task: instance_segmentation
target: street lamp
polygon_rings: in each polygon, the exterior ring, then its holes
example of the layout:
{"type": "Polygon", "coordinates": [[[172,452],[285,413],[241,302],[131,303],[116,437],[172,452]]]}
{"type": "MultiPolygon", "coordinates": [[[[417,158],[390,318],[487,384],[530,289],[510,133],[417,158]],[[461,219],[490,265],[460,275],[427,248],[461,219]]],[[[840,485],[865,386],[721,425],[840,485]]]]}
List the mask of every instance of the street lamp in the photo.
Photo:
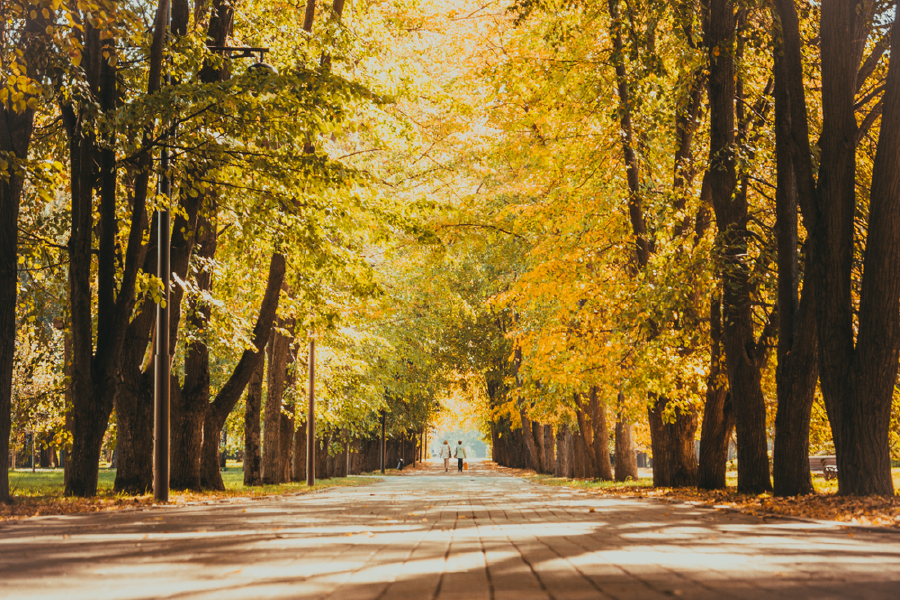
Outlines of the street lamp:
{"type": "MultiPolygon", "coordinates": [[[[170,162],[168,143],[176,136],[174,123],[166,131],[160,156],[161,174],[159,181],[159,194],[168,199],[165,207],[157,211],[158,223],[158,254],[157,275],[163,283],[162,300],[157,306],[154,396],[154,499],[159,502],[169,502],[170,443],[170,388],[171,382],[170,315],[171,248],[170,229],[171,179],[169,174],[170,162]]],[[[247,71],[262,71],[278,74],[274,67],[261,62],[268,48],[245,47],[224,47],[210,46],[209,51],[222,53],[228,58],[254,58],[254,52],[259,58],[247,71]]],[[[167,9],[166,21],[168,30],[171,24],[171,10],[170,5],[167,9]]],[[[167,72],[165,78],[166,85],[171,85],[171,74],[167,72]]]]}

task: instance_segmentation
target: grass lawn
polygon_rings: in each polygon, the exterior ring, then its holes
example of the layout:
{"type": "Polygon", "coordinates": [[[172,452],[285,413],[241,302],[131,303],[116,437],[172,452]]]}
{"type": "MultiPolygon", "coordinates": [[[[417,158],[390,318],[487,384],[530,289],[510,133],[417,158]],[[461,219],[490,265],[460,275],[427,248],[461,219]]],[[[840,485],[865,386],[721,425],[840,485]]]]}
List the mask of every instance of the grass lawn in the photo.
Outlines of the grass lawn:
{"type": "MultiPolygon", "coordinates": [[[[151,493],[138,496],[131,496],[113,493],[115,469],[101,468],[99,472],[97,497],[87,499],[64,497],[64,475],[62,469],[38,469],[33,474],[30,469],[9,471],[11,493],[14,501],[6,505],[0,504],[0,521],[12,518],[22,518],[31,516],[105,510],[142,505],[151,505],[155,503],[151,493]]],[[[310,488],[303,482],[296,482],[258,486],[244,486],[241,462],[228,461],[228,466],[221,472],[226,490],[222,491],[183,492],[173,491],[170,495],[170,503],[179,504],[196,501],[219,500],[240,497],[261,497],[275,495],[305,493],[335,486],[358,486],[376,482],[377,478],[365,477],[354,477],[317,480],[314,487],[310,488]]]]}

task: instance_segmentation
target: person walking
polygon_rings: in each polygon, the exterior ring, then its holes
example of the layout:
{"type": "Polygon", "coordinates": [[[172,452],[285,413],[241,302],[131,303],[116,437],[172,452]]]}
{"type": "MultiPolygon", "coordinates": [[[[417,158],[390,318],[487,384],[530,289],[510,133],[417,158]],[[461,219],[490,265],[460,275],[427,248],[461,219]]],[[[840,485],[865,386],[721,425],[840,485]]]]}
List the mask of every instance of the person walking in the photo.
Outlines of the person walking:
{"type": "Polygon", "coordinates": [[[451,449],[447,440],[444,440],[440,452],[440,456],[443,460],[445,469],[445,473],[449,471],[449,463],[451,456],[451,449]]]}
{"type": "Polygon", "coordinates": [[[463,470],[464,461],[467,457],[466,449],[462,444],[464,443],[459,439],[458,444],[455,450],[454,455],[458,460],[458,472],[462,472],[463,470]]]}

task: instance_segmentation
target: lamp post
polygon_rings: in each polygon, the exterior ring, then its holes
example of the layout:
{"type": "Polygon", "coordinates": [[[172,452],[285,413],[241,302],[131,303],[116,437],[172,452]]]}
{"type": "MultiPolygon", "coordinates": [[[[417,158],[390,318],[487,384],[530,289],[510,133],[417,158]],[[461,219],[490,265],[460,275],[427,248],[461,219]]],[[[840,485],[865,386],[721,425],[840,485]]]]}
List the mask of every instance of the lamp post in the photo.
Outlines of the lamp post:
{"type": "Polygon", "coordinates": [[[385,474],[386,443],[386,411],[382,409],[381,428],[381,474],[385,474]]]}
{"type": "MultiPolygon", "coordinates": [[[[158,190],[167,200],[165,206],[157,211],[158,227],[158,254],[157,275],[163,283],[162,301],[157,305],[155,352],[154,409],[154,454],[153,477],[154,499],[159,502],[169,502],[170,446],[170,390],[171,380],[170,313],[171,249],[170,227],[171,223],[171,195],[170,158],[168,144],[176,136],[174,123],[166,131],[160,157],[161,171],[158,190]]],[[[251,65],[251,70],[263,70],[276,73],[274,68],[261,62],[268,48],[233,48],[212,46],[208,48],[211,52],[221,52],[231,58],[253,57],[254,52],[258,53],[260,62],[251,65]],[[232,55],[233,51],[241,54],[232,55]]],[[[168,3],[166,17],[167,40],[171,22],[171,3],[168,3]]],[[[167,71],[165,78],[165,85],[171,85],[171,74],[167,71]]]]}
{"type": "Polygon", "coordinates": [[[312,487],[315,483],[315,373],[315,339],[310,335],[309,348],[308,413],[307,418],[307,447],[306,460],[307,486],[312,487]]]}

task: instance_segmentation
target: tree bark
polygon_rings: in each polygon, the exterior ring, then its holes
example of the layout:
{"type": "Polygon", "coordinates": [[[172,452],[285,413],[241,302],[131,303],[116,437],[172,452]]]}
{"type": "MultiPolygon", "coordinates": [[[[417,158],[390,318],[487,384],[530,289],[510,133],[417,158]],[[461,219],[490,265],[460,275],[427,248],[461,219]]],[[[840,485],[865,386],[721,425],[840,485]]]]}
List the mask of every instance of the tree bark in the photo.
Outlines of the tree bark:
{"type": "Polygon", "coordinates": [[[302,421],[296,429],[293,439],[293,447],[291,481],[298,482],[304,482],[306,479],[306,449],[307,437],[306,422],[302,421]]]}
{"type": "Polygon", "coordinates": [[[547,474],[553,474],[555,471],[554,437],[552,425],[547,424],[543,426],[543,449],[544,447],[543,456],[544,460],[543,467],[543,472],[547,474]]]}
{"type": "Polygon", "coordinates": [[[574,478],[592,478],[589,461],[590,453],[586,451],[586,445],[583,434],[579,432],[572,434],[572,455],[573,465],[572,469],[574,478]]]}
{"type": "Polygon", "coordinates": [[[629,479],[637,480],[639,476],[636,457],[636,453],[633,435],[633,423],[628,422],[625,410],[624,394],[620,391],[617,397],[617,417],[615,429],[615,454],[616,458],[615,471],[615,481],[625,481],[629,479]]]}
{"type": "Polygon", "coordinates": [[[281,467],[280,482],[282,483],[291,481],[291,469],[292,463],[291,459],[292,447],[292,442],[294,430],[294,418],[283,412],[280,415],[280,425],[281,429],[279,443],[279,464],[281,467]]]}
{"type": "Polygon", "coordinates": [[[584,405],[587,404],[580,393],[574,393],[575,410],[579,431],[580,441],[576,441],[576,454],[581,450],[578,444],[582,444],[589,450],[584,457],[577,457],[575,461],[584,463],[583,467],[585,474],[581,477],[597,478],[597,470],[596,455],[593,450],[593,430],[590,417],[588,412],[589,408],[584,405]]]}
{"type": "Polygon", "coordinates": [[[694,437],[698,424],[696,411],[676,407],[674,419],[668,423],[663,420],[668,402],[668,398],[657,398],[655,403],[648,410],[653,458],[653,484],[657,487],[686,487],[695,485],[697,478],[697,463],[694,451],[694,437]]]}
{"type": "Polygon", "coordinates": [[[246,349],[227,382],[222,387],[214,400],[208,407],[204,423],[204,435],[201,462],[201,485],[205,488],[225,490],[218,464],[218,436],[228,415],[235,406],[254,372],[258,367],[258,361],[264,360],[264,346],[270,335],[277,311],[281,289],[285,275],[285,260],[283,255],[276,253],[271,258],[266,289],[261,303],[260,310],[253,332],[253,344],[255,349],[246,349]]]}
{"type": "Polygon", "coordinates": [[[546,460],[544,456],[544,429],[542,425],[532,420],[531,425],[532,438],[534,439],[535,445],[536,462],[538,466],[536,470],[537,473],[544,473],[546,460]]]}
{"type": "MultiPolygon", "coordinates": [[[[281,483],[284,469],[281,459],[283,454],[281,429],[282,400],[285,388],[286,368],[290,343],[290,338],[284,335],[277,329],[273,329],[268,346],[268,360],[267,383],[262,461],[262,475],[263,483],[270,484],[281,483]]],[[[282,330],[286,325],[285,319],[278,319],[277,327],[282,330]]]]}
{"type": "Polygon", "coordinates": [[[752,286],[750,268],[746,259],[750,235],[747,227],[749,215],[746,195],[737,193],[735,118],[736,74],[734,62],[736,22],[732,0],[711,0],[706,43],[709,50],[710,158],[709,181],[724,263],[722,274],[724,319],[723,340],[733,404],[738,442],[738,490],[747,493],[759,493],[771,490],[766,432],[766,413],[761,381],[766,352],[764,345],[756,341],[752,307],[752,286]]]}
{"type": "MultiPolygon", "coordinates": [[[[184,383],[179,394],[172,396],[171,443],[172,456],[170,478],[170,488],[176,490],[201,489],[201,454],[204,435],[203,428],[206,411],[210,401],[210,355],[207,341],[211,308],[202,296],[212,290],[212,275],[205,266],[215,255],[217,248],[217,234],[214,220],[215,210],[213,205],[198,220],[195,252],[201,267],[196,276],[196,286],[202,295],[194,295],[189,299],[188,323],[196,332],[185,346],[184,373],[184,383]]],[[[173,379],[173,385],[177,385],[178,381],[173,379]]]]}
{"type": "Polygon", "coordinates": [[[555,476],[564,478],[569,476],[569,447],[571,436],[569,429],[568,424],[561,422],[558,426],[556,436],[556,455],[555,476]]]}
{"type": "MultiPolygon", "coordinates": [[[[13,163],[4,171],[0,171],[0,248],[0,503],[10,500],[10,492],[8,476],[10,445],[12,380],[16,340],[16,314],[18,271],[18,220],[21,197],[24,181],[19,166],[13,163]]],[[[27,160],[31,144],[34,125],[34,110],[27,108],[21,112],[9,110],[4,102],[0,107],[0,150],[10,159],[21,161],[27,160]]],[[[35,53],[44,50],[46,22],[41,15],[36,18],[26,17],[22,39],[18,40],[18,47],[23,50],[28,77],[40,79],[35,53]]]]}
{"type": "Polygon", "coordinates": [[[265,361],[259,361],[258,366],[254,371],[249,382],[245,402],[244,432],[245,436],[244,451],[244,486],[257,486],[262,485],[261,470],[261,403],[265,361]]]}
{"type": "Polygon", "coordinates": [[[726,485],[726,473],[728,445],[734,425],[734,419],[728,387],[723,380],[726,376],[722,362],[721,349],[722,326],[721,321],[721,301],[718,293],[711,302],[710,327],[710,366],[700,443],[700,451],[697,486],[702,489],[724,489],[726,485]]]}
{"type": "MultiPolygon", "coordinates": [[[[804,286],[802,299],[798,298],[799,278],[798,200],[789,143],[791,113],[782,48],[777,45],[774,55],[777,183],[776,188],[776,225],[778,273],[778,309],[779,331],[776,378],[777,405],[773,459],[774,495],[793,496],[813,493],[808,457],[810,417],[818,375],[814,288],[815,278],[809,277],[804,286]]],[[[811,253],[807,253],[806,273],[812,272],[811,253]]]]}
{"type": "Polygon", "coordinates": [[[609,433],[608,429],[606,405],[599,398],[597,386],[592,386],[590,393],[590,404],[589,402],[591,425],[592,451],[595,458],[595,464],[596,468],[595,477],[601,480],[610,481],[614,480],[609,451],[609,433]]]}
{"type": "MultiPolygon", "coordinates": [[[[888,434],[891,403],[900,347],[900,237],[897,225],[900,211],[895,200],[900,188],[900,130],[900,67],[890,60],[885,84],[879,138],[872,170],[866,242],[854,240],[856,205],[856,142],[858,138],[855,103],[861,60],[868,36],[870,4],[860,2],[827,2],[822,4],[820,35],[822,86],[821,101],[823,118],[818,169],[812,163],[798,16],[793,1],[775,1],[782,28],[785,79],[790,100],[790,149],[799,202],[814,259],[806,280],[814,278],[820,383],[837,450],[839,494],[892,494],[888,434]],[[853,262],[857,244],[866,247],[857,309],[853,301],[853,262]]],[[[899,28],[891,28],[891,50],[898,41],[899,28]]]]}

